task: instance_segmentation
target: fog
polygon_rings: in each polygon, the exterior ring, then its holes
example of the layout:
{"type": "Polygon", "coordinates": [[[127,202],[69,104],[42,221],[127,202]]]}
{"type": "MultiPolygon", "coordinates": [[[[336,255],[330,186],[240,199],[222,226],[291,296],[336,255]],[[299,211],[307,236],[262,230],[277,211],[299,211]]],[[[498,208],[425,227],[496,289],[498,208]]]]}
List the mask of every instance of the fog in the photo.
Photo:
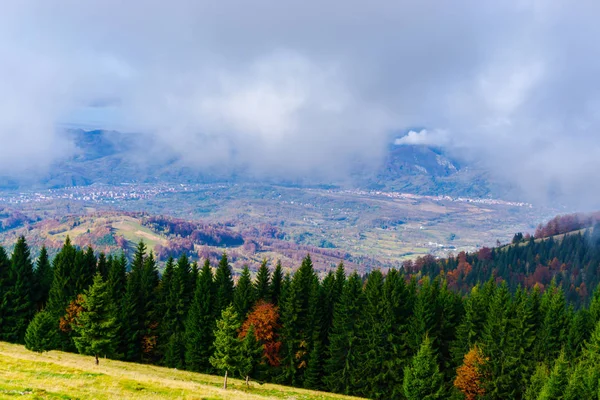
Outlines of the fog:
{"type": "Polygon", "coordinates": [[[358,164],[372,169],[382,162],[388,144],[430,144],[442,147],[450,153],[484,165],[495,176],[521,189],[524,198],[542,201],[555,198],[585,208],[598,207],[600,156],[600,107],[598,2],[589,1],[419,2],[360,1],[280,2],[263,0],[206,2],[202,1],[23,1],[4,4],[0,20],[0,175],[20,175],[47,169],[56,161],[74,154],[74,146],[61,131],[66,123],[152,135],[158,145],[189,167],[234,169],[265,177],[282,176],[340,179],[358,164]],[[397,133],[415,126],[427,127],[399,139],[397,133]]]}

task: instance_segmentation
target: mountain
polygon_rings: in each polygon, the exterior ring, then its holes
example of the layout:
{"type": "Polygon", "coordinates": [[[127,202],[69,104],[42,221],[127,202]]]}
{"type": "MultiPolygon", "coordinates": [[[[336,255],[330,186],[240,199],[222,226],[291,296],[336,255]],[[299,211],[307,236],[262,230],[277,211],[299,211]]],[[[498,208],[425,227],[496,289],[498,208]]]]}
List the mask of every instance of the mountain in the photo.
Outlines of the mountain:
{"type": "MultiPolygon", "coordinates": [[[[58,162],[45,174],[28,181],[21,181],[0,177],[0,188],[11,189],[30,187],[55,188],[74,186],[85,186],[94,183],[109,184],[170,182],[193,183],[207,183],[226,180],[231,181],[252,181],[252,177],[226,176],[213,170],[198,171],[181,165],[174,154],[170,154],[153,141],[150,135],[124,133],[113,131],[72,129],[66,132],[77,148],[71,158],[58,162]]],[[[406,192],[425,195],[439,195],[481,197],[491,196],[507,190],[498,190],[497,185],[492,184],[484,169],[452,157],[439,148],[420,145],[390,145],[384,161],[377,171],[363,172],[352,177],[353,185],[363,189],[369,189],[406,192]]]]}

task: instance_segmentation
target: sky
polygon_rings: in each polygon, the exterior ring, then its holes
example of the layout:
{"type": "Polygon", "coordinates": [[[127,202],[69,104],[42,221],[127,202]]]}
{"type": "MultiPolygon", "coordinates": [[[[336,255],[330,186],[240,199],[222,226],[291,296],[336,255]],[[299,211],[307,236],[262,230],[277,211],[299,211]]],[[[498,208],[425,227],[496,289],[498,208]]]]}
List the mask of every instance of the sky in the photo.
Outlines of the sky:
{"type": "Polygon", "coordinates": [[[585,208],[599,206],[600,182],[595,173],[600,169],[600,26],[597,22],[600,10],[598,1],[524,0],[493,1],[325,1],[223,0],[215,3],[198,0],[132,0],[126,1],[24,0],[3,2],[0,29],[0,175],[40,172],[77,150],[61,130],[70,125],[145,133],[189,167],[243,168],[256,174],[296,176],[343,176],[354,165],[377,166],[383,159],[387,146],[410,126],[427,127],[397,140],[398,146],[415,143],[441,146],[449,152],[485,166],[495,176],[520,188],[528,199],[541,200],[560,195],[585,208]]]}

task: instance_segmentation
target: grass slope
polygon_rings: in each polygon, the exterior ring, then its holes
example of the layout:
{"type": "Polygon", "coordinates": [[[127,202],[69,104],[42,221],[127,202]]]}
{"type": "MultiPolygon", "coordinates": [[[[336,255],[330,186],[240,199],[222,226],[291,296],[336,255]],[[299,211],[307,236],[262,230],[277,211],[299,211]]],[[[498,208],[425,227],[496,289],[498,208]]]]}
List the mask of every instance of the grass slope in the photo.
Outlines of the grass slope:
{"type": "Polygon", "coordinates": [[[248,389],[242,380],[229,379],[229,389],[222,390],[222,377],[194,373],[153,366],[101,359],[99,366],[94,365],[94,358],[74,354],[55,351],[40,354],[28,351],[22,346],[0,342],[0,399],[147,399],[241,399],[287,399],[291,400],[324,399],[353,399],[350,397],[269,384],[251,383],[248,389]]]}

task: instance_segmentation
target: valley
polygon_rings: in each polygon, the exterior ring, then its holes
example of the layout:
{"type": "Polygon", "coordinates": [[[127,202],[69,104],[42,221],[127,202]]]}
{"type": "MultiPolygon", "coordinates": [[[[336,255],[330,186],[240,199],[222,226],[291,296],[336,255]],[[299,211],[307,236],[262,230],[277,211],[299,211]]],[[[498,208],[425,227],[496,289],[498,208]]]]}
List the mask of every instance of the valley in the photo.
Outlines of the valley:
{"type": "Polygon", "coordinates": [[[129,255],[139,240],[144,240],[163,262],[169,254],[176,256],[187,250],[194,259],[206,258],[217,260],[225,249],[230,254],[234,269],[239,270],[244,264],[257,265],[264,258],[274,262],[279,259],[289,268],[297,265],[308,252],[315,255],[315,265],[324,272],[342,261],[350,268],[365,272],[375,268],[398,266],[404,260],[427,254],[441,256],[509,242],[515,232],[532,232],[539,223],[559,213],[556,209],[537,207],[529,203],[487,198],[456,197],[334,187],[298,187],[294,186],[223,182],[207,184],[143,184],[97,185],[16,192],[4,191],[0,197],[0,243],[10,249],[19,235],[24,235],[35,250],[44,245],[54,252],[60,248],[67,235],[79,246],[91,245],[102,251],[113,253],[123,250],[129,255]],[[147,222],[155,216],[176,222],[198,224],[197,232],[221,230],[226,237],[236,237],[234,241],[189,239],[191,232],[180,234],[157,229],[147,222]]]}

